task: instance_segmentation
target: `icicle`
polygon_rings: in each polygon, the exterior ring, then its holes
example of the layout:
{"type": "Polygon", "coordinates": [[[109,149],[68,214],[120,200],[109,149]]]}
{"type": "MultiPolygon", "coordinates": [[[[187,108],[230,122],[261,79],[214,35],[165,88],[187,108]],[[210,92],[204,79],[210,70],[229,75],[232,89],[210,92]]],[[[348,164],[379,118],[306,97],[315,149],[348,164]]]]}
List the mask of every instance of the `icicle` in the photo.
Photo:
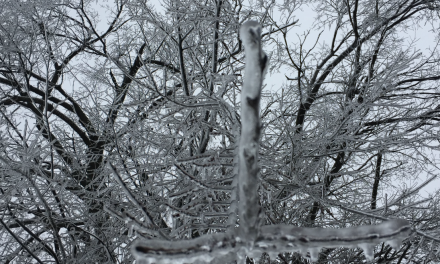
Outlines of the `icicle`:
{"type": "Polygon", "coordinates": [[[298,251],[302,257],[306,258],[307,256],[307,249],[303,247],[298,251]]]}
{"type": "Polygon", "coordinates": [[[135,225],[131,224],[130,225],[128,232],[128,237],[131,237],[133,234],[133,226],[135,225]]]}
{"type": "Polygon", "coordinates": [[[367,260],[370,261],[374,259],[374,245],[366,243],[362,243],[364,244],[359,244],[359,246],[364,252],[364,254],[367,260]]]}
{"type": "Polygon", "coordinates": [[[238,252],[237,257],[237,263],[245,263],[246,259],[245,255],[243,253],[245,252],[238,252]]]}
{"type": "Polygon", "coordinates": [[[253,251],[250,251],[246,252],[247,257],[250,258],[254,259],[259,258],[261,254],[259,253],[261,252],[253,251]]]}
{"type": "Polygon", "coordinates": [[[395,239],[385,242],[390,245],[393,249],[397,250],[401,247],[402,243],[402,240],[400,239],[395,239]]]}
{"type": "Polygon", "coordinates": [[[310,256],[312,261],[314,262],[318,261],[319,257],[320,248],[310,248],[310,256]]]}
{"type": "Polygon", "coordinates": [[[273,251],[269,251],[271,252],[268,252],[269,258],[270,256],[271,261],[275,260],[278,256],[278,253],[273,251]]]}

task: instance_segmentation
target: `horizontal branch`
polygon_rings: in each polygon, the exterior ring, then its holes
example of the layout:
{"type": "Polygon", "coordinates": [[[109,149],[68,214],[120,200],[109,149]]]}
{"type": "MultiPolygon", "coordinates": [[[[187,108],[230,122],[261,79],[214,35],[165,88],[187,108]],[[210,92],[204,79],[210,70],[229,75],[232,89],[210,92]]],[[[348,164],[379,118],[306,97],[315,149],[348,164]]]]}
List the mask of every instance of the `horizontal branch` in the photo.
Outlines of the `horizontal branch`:
{"type": "Polygon", "coordinates": [[[389,242],[392,246],[399,245],[403,239],[407,238],[411,230],[411,225],[407,220],[399,219],[393,219],[377,225],[370,225],[342,228],[343,229],[323,228],[314,228],[298,227],[287,225],[270,225],[262,227],[260,235],[255,243],[254,247],[263,251],[272,251],[281,252],[305,249],[328,247],[332,248],[339,247],[347,247],[351,248],[366,244],[370,244],[375,245],[382,242],[389,242]]]}
{"type": "Polygon", "coordinates": [[[235,259],[235,249],[238,243],[235,239],[235,235],[231,232],[228,233],[212,234],[202,236],[193,240],[175,241],[153,240],[136,241],[132,248],[132,253],[136,258],[145,260],[149,263],[189,263],[201,261],[208,263],[214,259],[221,257],[227,264],[228,255],[231,259],[235,259]]]}
{"type": "Polygon", "coordinates": [[[359,247],[363,249],[367,258],[371,259],[374,246],[379,243],[386,242],[395,248],[399,247],[412,230],[410,223],[402,219],[393,219],[377,225],[358,226],[338,229],[326,228],[310,228],[285,225],[270,225],[262,227],[252,247],[248,242],[234,237],[237,230],[227,233],[206,235],[193,240],[177,241],[151,240],[136,242],[132,249],[134,256],[138,259],[143,259],[153,263],[182,263],[202,261],[207,263],[220,257],[225,264],[229,258],[235,259],[238,252],[245,252],[249,257],[264,252],[272,253],[301,251],[309,251],[313,261],[317,260],[318,254],[322,247],[330,248],[343,247],[354,248],[359,247]]]}

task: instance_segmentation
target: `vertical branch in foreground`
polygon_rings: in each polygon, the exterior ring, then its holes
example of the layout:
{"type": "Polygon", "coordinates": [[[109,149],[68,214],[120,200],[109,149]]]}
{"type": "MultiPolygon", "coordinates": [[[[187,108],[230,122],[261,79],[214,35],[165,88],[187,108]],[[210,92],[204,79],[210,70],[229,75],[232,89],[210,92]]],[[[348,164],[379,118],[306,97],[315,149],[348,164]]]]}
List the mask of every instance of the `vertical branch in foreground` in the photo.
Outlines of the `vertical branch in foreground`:
{"type": "Polygon", "coordinates": [[[239,201],[240,229],[240,235],[245,240],[252,243],[258,235],[259,226],[258,222],[260,209],[258,192],[259,180],[258,156],[261,127],[259,114],[261,91],[264,71],[267,63],[267,57],[261,48],[261,27],[256,21],[248,21],[241,26],[240,35],[245,51],[245,69],[241,99],[241,122],[242,126],[239,149],[239,201]]]}

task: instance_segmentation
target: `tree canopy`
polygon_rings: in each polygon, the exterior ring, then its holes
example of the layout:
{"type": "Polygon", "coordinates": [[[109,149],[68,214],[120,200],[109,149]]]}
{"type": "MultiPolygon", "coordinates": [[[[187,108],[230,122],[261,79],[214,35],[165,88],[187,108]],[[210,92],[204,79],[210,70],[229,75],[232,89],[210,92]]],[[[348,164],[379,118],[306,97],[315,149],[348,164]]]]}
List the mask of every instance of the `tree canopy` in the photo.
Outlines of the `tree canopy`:
{"type": "MultiPolygon", "coordinates": [[[[404,219],[412,225],[411,235],[401,245],[377,244],[373,253],[374,263],[434,263],[439,260],[440,213],[438,190],[426,198],[419,194],[420,189],[433,182],[439,173],[440,69],[439,42],[440,0],[250,1],[230,1],[168,0],[156,3],[138,0],[91,1],[77,0],[4,0],[0,9],[0,238],[0,263],[134,263],[131,248],[135,240],[189,241],[210,234],[222,234],[241,223],[236,207],[244,197],[237,197],[238,147],[242,121],[240,95],[243,87],[245,54],[238,30],[243,22],[253,19],[262,25],[261,42],[269,60],[264,88],[261,92],[259,167],[258,193],[259,224],[270,230],[271,226],[285,224],[292,227],[347,228],[378,224],[387,219],[404,219]],[[428,51],[417,47],[417,41],[401,32],[432,30],[432,45],[428,51]],[[300,15],[303,7],[313,9],[314,25],[302,29],[300,15]]],[[[324,248],[319,253],[317,263],[367,263],[362,248],[324,248]]],[[[282,252],[277,255],[264,254],[247,259],[246,263],[309,263],[312,253],[282,252]]]]}

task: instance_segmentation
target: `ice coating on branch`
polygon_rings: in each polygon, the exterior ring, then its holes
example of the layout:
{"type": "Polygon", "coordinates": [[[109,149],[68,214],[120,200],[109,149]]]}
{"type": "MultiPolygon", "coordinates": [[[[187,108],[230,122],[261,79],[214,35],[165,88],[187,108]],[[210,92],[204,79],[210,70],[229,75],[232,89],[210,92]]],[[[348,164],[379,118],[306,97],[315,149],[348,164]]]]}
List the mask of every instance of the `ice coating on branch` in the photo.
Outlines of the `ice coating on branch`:
{"type": "Polygon", "coordinates": [[[185,264],[189,263],[196,264],[202,264],[211,263],[211,260],[212,262],[214,258],[215,257],[208,254],[201,256],[188,256],[184,258],[171,260],[169,259],[165,256],[161,258],[147,257],[143,258],[143,260],[147,262],[145,263],[165,264],[185,264]]]}
{"type": "Polygon", "coordinates": [[[295,248],[308,247],[326,247],[331,246],[335,247],[342,246],[353,246],[353,244],[370,243],[378,243],[391,240],[400,241],[406,238],[411,230],[411,227],[408,221],[401,219],[393,219],[377,225],[358,226],[339,229],[327,228],[312,228],[298,227],[287,225],[281,225],[263,226],[261,234],[255,244],[258,248],[263,240],[265,245],[270,241],[275,244],[282,245],[287,248],[291,247],[295,248]]]}
{"type": "Polygon", "coordinates": [[[268,252],[268,254],[271,260],[274,260],[278,257],[279,253],[277,252],[268,252]]]}
{"type": "Polygon", "coordinates": [[[319,257],[320,248],[311,248],[310,251],[310,257],[312,261],[316,261],[320,258],[319,257]]]}
{"type": "Polygon", "coordinates": [[[265,70],[267,62],[267,57],[261,48],[261,25],[255,21],[247,21],[240,27],[240,35],[245,51],[245,67],[241,97],[241,134],[238,153],[239,169],[238,179],[240,227],[240,235],[251,244],[256,237],[258,233],[260,222],[260,212],[258,188],[259,188],[259,171],[258,160],[259,144],[261,129],[259,113],[260,111],[260,105],[261,89],[265,70]]]}
{"type": "Polygon", "coordinates": [[[393,249],[397,250],[401,247],[402,243],[402,240],[396,239],[392,239],[394,240],[390,240],[385,243],[389,244],[393,249]]]}
{"type": "Polygon", "coordinates": [[[339,229],[325,228],[313,228],[297,227],[286,225],[263,226],[260,235],[254,245],[254,250],[283,252],[298,251],[303,255],[308,250],[313,255],[317,249],[324,247],[330,248],[341,247],[347,247],[352,248],[359,247],[364,250],[367,258],[371,258],[374,254],[372,253],[374,246],[381,242],[390,241],[395,245],[402,242],[408,236],[411,231],[411,227],[408,221],[401,219],[393,219],[377,225],[359,226],[339,229]]]}
{"type": "Polygon", "coordinates": [[[307,256],[307,248],[300,248],[299,252],[302,257],[306,258],[307,256]]]}
{"type": "Polygon", "coordinates": [[[128,233],[128,237],[131,237],[133,234],[134,225],[132,223],[129,227],[128,233]]]}
{"type": "Polygon", "coordinates": [[[367,260],[370,261],[374,259],[374,244],[364,243],[363,244],[359,244],[359,247],[362,249],[367,260]]]}
{"type": "Polygon", "coordinates": [[[229,259],[231,260],[235,259],[236,241],[234,235],[230,231],[229,233],[204,235],[196,239],[179,241],[152,240],[136,241],[132,248],[132,252],[136,259],[141,259],[153,263],[208,263],[214,259],[215,257],[224,259],[225,261],[229,259]]]}
{"type": "Polygon", "coordinates": [[[304,257],[309,250],[311,261],[317,261],[321,248],[347,247],[352,248],[359,247],[364,251],[365,257],[369,260],[374,259],[374,246],[379,243],[387,241],[395,246],[407,237],[411,231],[411,227],[408,221],[400,219],[394,219],[375,225],[361,226],[337,229],[327,228],[309,228],[284,225],[263,226],[252,247],[248,241],[236,237],[237,230],[223,234],[216,234],[206,235],[193,240],[177,241],[152,240],[136,242],[133,248],[133,254],[138,259],[143,259],[155,263],[208,263],[216,259],[220,261],[233,260],[240,256],[244,257],[246,255],[256,257],[265,252],[274,258],[281,252],[299,251],[304,257]]]}

